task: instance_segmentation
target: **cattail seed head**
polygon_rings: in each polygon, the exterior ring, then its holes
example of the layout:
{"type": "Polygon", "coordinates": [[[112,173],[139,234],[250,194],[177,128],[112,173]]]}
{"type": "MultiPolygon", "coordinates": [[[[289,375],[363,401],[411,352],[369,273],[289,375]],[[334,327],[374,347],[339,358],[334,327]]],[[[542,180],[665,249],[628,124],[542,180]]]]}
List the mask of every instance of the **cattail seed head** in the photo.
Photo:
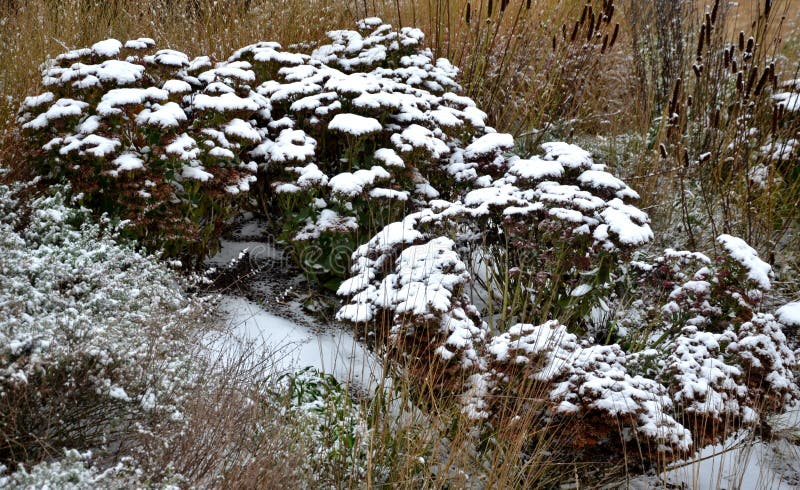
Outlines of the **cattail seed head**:
{"type": "Polygon", "coordinates": [[[471,14],[471,4],[468,2],[466,6],[466,23],[469,24],[470,24],[471,14]]]}
{"type": "Polygon", "coordinates": [[[662,159],[666,159],[668,157],[668,153],[665,145],[663,143],[659,145],[659,148],[661,156],[662,159]]]}
{"type": "Polygon", "coordinates": [[[716,0],[712,9],[711,14],[711,19],[712,23],[715,23],[717,17],[719,5],[719,0],[716,0]]]}
{"type": "Polygon", "coordinates": [[[751,54],[753,51],[755,44],[754,38],[752,37],[750,37],[747,42],[746,52],[751,54]]]}
{"type": "Polygon", "coordinates": [[[762,74],[758,82],[754,91],[755,97],[760,95],[768,80],[770,75],[770,71],[768,67],[762,74]]]}
{"type": "Polygon", "coordinates": [[[748,97],[753,87],[757,74],[757,67],[753,66],[750,70],[745,88],[745,97],[748,97]]]}
{"type": "Polygon", "coordinates": [[[608,45],[609,37],[608,33],[606,33],[603,37],[602,45],[601,50],[601,54],[604,54],[608,45]]]}
{"type": "Polygon", "coordinates": [[[619,32],[620,24],[616,23],[611,39],[609,45],[609,47],[613,47],[617,39],[619,32]]]}
{"type": "Polygon", "coordinates": [[[680,94],[682,81],[679,77],[675,83],[672,98],[669,107],[670,116],[676,112],[677,108],[678,101],[680,94]]]}
{"type": "Polygon", "coordinates": [[[772,116],[771,127],[772,134],[777,132],[779,116],[779,105],[778,106],[777,104],[773,106],[772,116]]]}
{"type": "Polygon", "coordinates": [[[706,36],[706,26],[704,23],[701,27],[700,34],[698,38],[698,43],[696,55],[699,58],[702,54],[706,36]]]}
{"type": "Polygon", "coordinates": [[[740,31],[738,41],[738,46],[740,51],[744,51],[745,45],[744,31],[740,31]]]}

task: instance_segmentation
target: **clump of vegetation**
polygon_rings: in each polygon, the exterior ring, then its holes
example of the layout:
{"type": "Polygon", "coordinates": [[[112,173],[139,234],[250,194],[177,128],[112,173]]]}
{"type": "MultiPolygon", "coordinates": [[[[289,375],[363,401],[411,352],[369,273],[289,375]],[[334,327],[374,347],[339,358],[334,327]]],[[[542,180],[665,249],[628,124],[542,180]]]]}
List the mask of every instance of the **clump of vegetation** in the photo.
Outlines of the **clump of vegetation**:
{"type": "Polygon", "coordinates": [[[701,253],[670,251],[654,265],[633,256],[654,238],[647,215],[627,202],[639,196],[578,147],[561,143],[544,144],[545,156],[527,159],[509,158],[505,175],[450,202],[435,200],[429,207],[385,228],[354,254],[353,275],[338,290],[348,300],[337,317],[362,326],[387,341],[389,355],[425,389],[419,399],[454,400],[460,393],[462,410],[474,420],[484,420],[491,433],[521,418],[543,429],[553,422],[582,429],[575,434],[565,432],[557,445],[570,448],[567,459],[623,461],[630,447],[636,447],[644,466],[683,457],[699,447],[722,440],[743,426],[755,427],[800,395],[794,376],[797,360],[781,329],[787,328],[761,307],[771,287],[771,269],[745,241],[729,235],[719,236],[720,256],[714,263],[701,253]],[[610,312],[630,304],[641,305],[619,316],[648,315],[644,301],[650,301],[650,321],[621,327],[610,312]],[[682,260],[702,262],[697,273],[669,267],[682,260]],[[469,296],[466,286],[472,276],[483,281],[484,290],[469,296]],[[476,264],[463,252],[472,249],[480,259],[476,264]],[[538,393],[525,404],[527,393],[538,393]]]}
{"type": "Polygon", "coordinates": [[[197,330],[185,328],[188,323],[202,323],[203,303],[182,293],[183,282],[163,264],[135,252],[130,245],[118,245],[116,228],[93,223],[88,212],[66,204],[63,192],[31,200],[26,206],[17,202],[26,187],[13,190],[4,186],[0,187],[0,241],[3,257],[0,267],[0,400],[1,414],[0,464],[10,467],[19,463],[33,464],[59,455],[64,448],[93,449],[100,458],[120,449],[136,447],[139,436],[182,418],[182,399],[192,385],[188,370],[197,330]]]}
{"type": "Polygon", "coordinates": [[[56,182],[68,182],[79,204],[126,222],[125,234],[153,250],[163,250],[167,256],[187,259],[192,265],[214,249],[225,224],[237,210],[235,204],[248,189],[256,167],[245,159],[245,151],[261,139],[248,120],[269,116],[269,102],[251,91],[247,72],[234,65],[223,71],[214,70],[207,56],[191,60],[185,54],[170,50],[154,51],[152,39],[136,39],[123,44],[113,39],[59,55],[43,73],[43,84],[48,91],[23,101],[19,119],[24,140],[30,149],[24,155],[32,173],[56,182]]]}
{"type": "MultiPolygon", "coordinates": [[[[159,2],[157,7],[187,20],[160,38],[159,45],[203,48],[197,59],[174,50],[156,50],[153,39],[108,40],[62,54],[43,67],[45,93],[22,100],[17,123],[5,130],[0,158],[13,167],[12,177],[59,185],[55,198],[31,198],[26,206],[0,199],[2,234],[15,263],[0,267],[26,302],[8,300],[5,382],[7,444],[1,464],[22,466],[7,483],[64,478],[101,482],[153,473],[153,481],[181,484],[260,486],[269,481],[368,484],[530,486],[562,483],[571,470],[595,484],[624,466],[625,473],[658,469],[743,430],[768,435],[772,416],[798,398],[795,306],[796,286],[791,282],[797,232],[798,84],[778,52],[789,2],[765,2],[744,31],[734,30],[735,8],[717,0],[696,12],[691,1],[616,4],[607,0],[565,5],[553,1],[443,2],[352,5],[352,10],[396,19],[399,29],[368,16],[353,30],[331,30],[325,42],[286,27],[276,42],[257,42],[242,33],[244,22],[219,33],[219,44],[185,42],[182,31],[230,14],[207,2],[159,2]],[[244,375],[201,362],[189,367],[178,326],[192,321],[200,305],[187,297],[156,306],[109,292],[104,276],[125,280],[131,269],[157,285],[165,277],[120,257],[134,251],[114,252],[112,238],[134,238],[140,245],[197,266],[213,250],[231,219],[245,208],[263,215],[314,284],[336,289],[346,302],[336,315],[367,335],[385,359],[394,386],[358,402],[331,377],[305,371],[278,390],[255,369],[244,375]],[[98,311],[113,310],[115,326],[145,325],[123,356],[104,343],[115,327],[81,308],[87,299],[98,311]],[[158,409],[147,410],[149,394],[164,363],[177,380],[156,395],[158,409]],[[51,423],[54,408],[74,407],[79,421],[51,423]],[[428,47],[419,28],[402,27],[410,18],[414,26],[430,22],[428,47]],[[71,264],[50,280],[44,264],[71,264]],[[51,307],[39,286],[65,300],[51,307]],[[134,462],[110,455],[111,448],[137,455],[134,462]],[[42,313],[63,310],[68,326],[42,313]],[[64,207],[65,201],[93,209],[97,226],[86,210],[64,207]],[[45,330],[28,330],[41,312],[45,330]],[[87,240],[100,240],[101,248],[89,254],[87,240]],[[62,394],[51,388],[66,383],[76,388],[62,394]],[[276,456],[297,464],[275,468],[276,456]],[[640,194],[611,173],[624,174],[640,194]],[[130,369],[126,356],[144,360],[130,369]],[[93,300],[95,287],[109,298],[93,300]]],[[[0,89],[18,97],[22,92],[11,74],[0,76],[0,89]]],[[[110,36],[131,33],[115,17],[108,21],[110,36]]],[[[235,4],[242,11],[264,7],[255,0],[235,4]]]]}

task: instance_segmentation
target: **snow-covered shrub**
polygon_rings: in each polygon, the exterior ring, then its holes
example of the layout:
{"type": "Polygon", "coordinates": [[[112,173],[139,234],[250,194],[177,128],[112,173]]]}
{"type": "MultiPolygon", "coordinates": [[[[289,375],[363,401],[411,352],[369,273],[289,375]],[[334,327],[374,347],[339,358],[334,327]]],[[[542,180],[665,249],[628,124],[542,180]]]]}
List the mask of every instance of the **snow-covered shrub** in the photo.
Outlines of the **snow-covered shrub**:
{"type": "Polygon", "coordinates": [[[462,392],[463,412],[469,417],[499,427],[522,418],[545,427],[548,422],[581,429],[563,439],[579,458],[621,458],[630,444],[637,444],[646,462],[677,458],[740,427],[759,423],[798,394],[792,370],[797,366],[779,323],[770,315],[758,311],[770,286],[770,268],[745,241],[725,234],[719,237],[720,256],[713,262],[703,254],[670,251],[650,265],[633,256],[654,237],[646,214],[627,202],[638,197],[633,190],[592,161],[590,154],[570,144],[544,144],[545,155],[526,159],[498,154],[496,161],[508,169],[501,177],[479,176],[474,189],[465,191],[453,201],[431,200],[428,207],[386,227],[354,253],[352,275],[338,290],[347,300],[337,317],[380,332],[389,331],[389,344],[406,347],[396,359],[412,374],[442,393],[462,392]],[[588,327],[596,309],[606,310],[641,297],[656,313],[641,315],[650,322],[596,338],[588,327]],[[470,297],[464,288],[472,278],[489,286],[470,297]],[[477,269],[465,254],[471,248],[484,251],[477,269]],[[483,268],[498,267],[499,288],[483,268]],[[420,345],[439,355],[439,359],[418,355],[420,345]],[[685,271],[694,264],[698,272],[685,271]]]}
{"type": "MultiPolygon", "coordinates": [[[[76,450],[65,450],[61,459],[40,463],[33,466],[29,470],[23,467],[12,473],[4,475],[0,465],[0,487],[12,490],[55,488],[66,490],[92,490],[101,488],[108,490],[153,487],[153,485],[146,485],[142,474],[128,461],[123,461],[112,467],[103,470],[91,465],[91,452],[83,454],[76,450]]],[[[172,490],[179,488],[165,483],[156,487],[172,490]]]]}
{"type": "Polygon", "coordinates": [[[134,444],[138,433],[145,434],[158,424],[181,420],[181,400],[190,381],[187,372],[195,324],[200,324],[201,304],[183,292],[187,284],[154,258],[138,254],[131,246],[117,244],[115,226],[93,222],[88,211],[66,205],[63,191],[56,190],[54,195],[30,199],[25,206],[18,202],[19,196],[31,191],[24,186],[14,189],[0,185],[0,375],[0,463],[10,467],[22,462],[31,464],[59,453],[63,447],[95,451],[98,456],[134,444]]]}
{"type": "Polygon", "coordinates": [[[172,256],[202,255],[212,247],[237,195],[248,189],[258,168],[260,204],[283,230],[283,237],[294,245],[298,261],[311,273],[344,275],[346,256],[363,240],[410,211],[424,207],[430,197],[448,197],[470,185],[480,173],[503,174],[501,151],[509,149],[514,140],[485,126],[486,115],[469,99],[458,95],[457,70],[445,59],[435,60],[430,50],[420,47],[424,34],[414,27],[397,30],[375,18],[361,20],[358,31],[330,31],[331,43],[317,47],[310,54],[283,50],[278,43],[262,42],[239,49],[226,61],[214,63],[205,55],[191,60],[184,53],[168,50],[154,51],[152,39],[131,40],[124,44],[112,39],[58,56],[43,72],[44,94],[24,100],[19,119],[36,174],[68,180],[84,205],[129,221],[127,232],[149,245],[162,247],[172,256]],[[470,145],[478,135],[486,138],[470,145]]]}
{"type": "Polygon", "coordinates": [[[152,39],[142,38],[124,43],[111,39],[60,55],[43,70],[44,93],[24,99],[18,120],[28,149],[26,165],[31,165],[34,174],[69,183],[80,204],[128,222],[124,233],[150,247],[163,249],[169,255],[197,261],[214,248],[224,221],[231,216],[236,201],[254,179],[255,166],[246,159],[245,151],[261,141],[250,120],[269,118],[269,101],[253,92],[250,84],[255,76],[247,64],[232,64],[216,70],[207,56],[190,60],[186,54],[171,50],[155,50],[152,39]]]}
{"type": "Polygon", "coordinates": [[[454,80],[457,70],[445,59],[434,60],[431,50],[421,48],[423,32],[412,28],[394,29],[375,18],[361,20],[358,31],[330,31],[330,43],[318,47],[309,54],[283,51],[277,43],[259,43],[240,49],[230,58],[229,63],[250,62],[256,75],[256,91],[272,103],[272,123],[260,129],[264,141],[249,153],[259,164],[262,207],[271,211],[282,224],[284,238],[294,245],[298,261],[309,272],[345,276],[349,254],[382,227],[425,205],[431,197],[449,197],[476,178],[475,170],[486,159],[465,157],[463,150],[474,136],[493,131],[485,127],[485,116],[470,99],[457,95],[460,88],[454,80]]]}

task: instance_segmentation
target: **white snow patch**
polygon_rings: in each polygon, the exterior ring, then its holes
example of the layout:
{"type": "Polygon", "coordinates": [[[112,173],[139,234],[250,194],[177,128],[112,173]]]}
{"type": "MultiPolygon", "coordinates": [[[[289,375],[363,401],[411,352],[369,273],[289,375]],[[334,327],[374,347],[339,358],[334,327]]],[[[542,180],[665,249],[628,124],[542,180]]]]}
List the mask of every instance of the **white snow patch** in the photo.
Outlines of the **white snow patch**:
{"type": "Polygon", "coordinates": [[[350,384],[373,392],[383,375],[379,360],[373,355],[349,333],[338,329],[320,333],[269,313],[258,305],[246,299],[230,296],[223,296],[220,307],[231,330],[216,338],[207,338],[207,345],[211,353],[225,359],[235,359],[242,354],[250,352],[263,358],[265,374],[279,374],[291,371],[296,371],[309,366],[336,377],[340,382],[350,384]]]}

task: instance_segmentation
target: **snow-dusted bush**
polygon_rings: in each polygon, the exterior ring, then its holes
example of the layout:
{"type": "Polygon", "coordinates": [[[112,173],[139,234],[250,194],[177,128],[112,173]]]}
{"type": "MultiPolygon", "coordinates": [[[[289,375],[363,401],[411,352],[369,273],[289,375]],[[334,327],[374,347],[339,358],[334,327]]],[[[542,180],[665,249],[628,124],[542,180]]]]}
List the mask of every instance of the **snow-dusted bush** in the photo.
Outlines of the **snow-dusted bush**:
{"type": "Polygon", "coordinates": [[[249,155],[259,162],[260,200],[282,222],[284,238],[294,245],[299,263],[309,272],[345,276],[348,257],[354,248],[384,226],[425,205],[431,197],[449,197],[476,178],[475,168],[484,163],[480,156],[465,156],[464,149],[474,136],[493,131],[485,126],[485,116],[470,99],[457,95],[460,89],[454,80],[457,70],[445,59],[434,60],[431,50],[421,48],[423,32],[412,28],[395,29],[372,17],[359,22],[359,31],[330,31],[330,43],[318,47],[309,54],[285,52],[276,43],[260,43],[243,48],[230,57],[229,63],[250,62],[256,75],[256,91],[271,102],[273,122],[260,130],[264,140],[249,155]]]}
{"type": "MultiPolygon", "coordinates": [[[[13,490],[55,488],[66,490],[92,490],[96,489],[119,490],[134,488],[155,487],[151,485],[146,485],[142,474],[127,461],[121,462],[112,467],[101,470],[89,463],[92,456],[90,452],[83,454],[76,450],[65,450],[61,459],[37,464],[28,469],[21,467],[16,471],[4,476],[0,465],[0,487],[13,490]]],[[[157,487],[171,490],[179,487],[165,484],[157,487]]]]}
{"type": "Polygon", "coordinates": [[[233,205],[254,179],[255,166],[246,159],[245,151],[261,141],[250,120],[269,120],[269,101],[254,93],[250,85],[254,75],[247,67],[234,64],[216,70],[207,56],[190,60],[186,54],[171,50],[155,50],[153,40],[144,38],[124,43],[111,39],[57,56],[44,70],[42,81],[46,92],[23,101],[19,117],[22,133],[29,149],[26,162],[35,174],[69,183],[80,204],[128,222],[125,233],[150,247],[163,249],[169,255],[197,261],[214,248],[225,221],[233,214],[233,205]]]}
{"type": "Polygon", "coordinates": [[[20,462],[33,463],[67,448],[96,451],[98,455],[133,444],[137,433],[145,434],[155,424],[181,420],[181,400],[189,383],[188,369],[195,328],[201,314],[201,304],[184,293],[187,284],[154,258],[138,254],[130,245],[117,244],[115,226],[93,222],[88,211],[66,205],[63,191],[30,200],[24,206],[17,201],[20,195],[31,191],[23,185],[16,189],[0,186],[0,381],[0,462],[10,467],[20,462]]]}
{"type": "MultiPolygon", "coordinates": [[[[284,238],[296,246],[297,257],[309,272],[344,274],[346,267],[336,262],[338,248],[345,247],[345,258],[360,241],[440,194],[445,198],[477,178],[476,170],[503,172],[492,145],[468,146],[474,137],[494,132],[483,123],[486,116],[470,99],[457,95],[456,70],[446,59],[434,60],[430,50],[421,48],[422,32],[412,28],[396,30],[373,17],[360,22],[358,31],[332,31],[330,44],[317,47],[309,54],[283,50],[278,43],[262,42],[239,49],[226,61],[214,63],[205,55],[191,60],[185,54],[170,50],[154,51],[152,39],[138,39],[124,43],[111,39],[58,56],[42,73],[46,93],[24,100],[19,119],[35,173],[69,181],[82,204],[130,221],[126,231],[146,244],[161,247],[174,256],[202,255],[212,248],[225,220],[230,216],[237,196],[248,189],[258,168],[260,202],[282,228],[284,238]],[[315,256],[305,249],[313,243],[315,256]]],[[[512,140],[504,134],[502,146],[512,140]]]]}
{"type": "Polygon", "coordinates": [[[582,428],[562,441],[580,458],[621,458],[631,444],[649,461],[670,460],[746,426],[757,425],[798,395],[793,373],[797,361],[786,343],[780,322],[759,308],[770,287],[770,268],[745,241],[725,234],[718,238],[720,256],[713,262],[702,254],[670,251],[650,265],[632,256],[653,238],[646,214],[628,202],[639,196],[577,147],[561,143],[544,144],[545,155],[528,159],[504,156],[500,147],[495,162],[508,168],[501,177],[479,176],[474,187],[452,201],[432,200],[428,207],[388,226],[354,252],[352,275],[338,290],[347,300],[337,317],[389,335],[389,344],[404,347],[397,359],[424,384],[449,395],[461,389],[464,414],[497,427],[520,419],[582,428]],[[653,299],[657,300],[637,313],[650,321],[621,328],[606,324],[600,337],[594,324],[608,321],[610,309],[653,299]],[[464,286],[473,278],[486,286],[470,298],[464,286]],[[479,251],[480,267],[470,267],[466,250],[479,251]],[[428,355],[419,355],[419,345],[427,346],[428,355]],[[693,264],[700,266],[696,273],[684,270],[693,264]]]}

